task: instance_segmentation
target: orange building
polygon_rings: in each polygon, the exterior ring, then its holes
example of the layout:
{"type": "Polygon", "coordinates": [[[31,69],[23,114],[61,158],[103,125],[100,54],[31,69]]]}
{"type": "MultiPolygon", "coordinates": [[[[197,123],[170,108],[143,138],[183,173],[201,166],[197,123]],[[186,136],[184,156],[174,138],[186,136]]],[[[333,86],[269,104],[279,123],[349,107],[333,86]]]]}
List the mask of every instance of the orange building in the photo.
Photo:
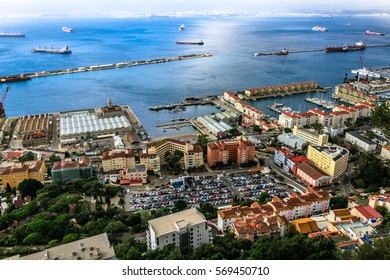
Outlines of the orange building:
{"type": "Polygon", "coordinates": [[[214,166],[218,162],[222,162],[225,164],[229,162],[235,162],[239,164],[246,163],[255,159],[255,145],[250,141],[245,141],[241,139],[239,140],[223,140],[215,142],[208,144],[207,149],[207,162],[209,166],[214,166]]]}
{"type": "Polygon", "coordinates": [[[45,165],[42,160],[33,161],[24,163],[18,163],[10,167],[5,168],[1,173],[0,176],[2,180],[3,188],[6,188],[7,184],[9,184],[11,188],[17,187],[19,183],[25,179],[35,179],[41,182],[45,180],[45,174],[46,170],[45,165]]]}

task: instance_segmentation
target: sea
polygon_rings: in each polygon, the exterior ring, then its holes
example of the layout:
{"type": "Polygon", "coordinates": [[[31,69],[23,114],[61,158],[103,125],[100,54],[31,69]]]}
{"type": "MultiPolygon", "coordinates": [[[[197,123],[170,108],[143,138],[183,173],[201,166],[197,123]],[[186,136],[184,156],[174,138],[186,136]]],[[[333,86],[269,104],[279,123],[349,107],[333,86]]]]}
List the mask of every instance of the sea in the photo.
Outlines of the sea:
{"type": "MultiPolygon", "coordinates": [[[[390,66],[390,47],[367,48],[363,51],[336,53],[315,52],[293,53],[283,56],[253,56],[257,51],[272,52],[284,49],[293,50],[323,49],[328,46],[338,46],[363,41],[369,46],[390,43],[390,17],[372,16],[335,16],[329,19],[318,16],[278,17],[212,17],[100,18],[55,18],[49,17],[14,19],[0,19],[0,32],[20,32],[26,34],[26,38],[0,38],[0,76],[97,65],[162,58],[189,54],[212,53],[211,57],[186,60],[167,63],[46,77],[12,84],[4,104],[6,115],[10,117],[15,116],[95,108],[106,105],[108,97],[112,99],[114,104],[130,106],[152,138],[181,133],[191,133],[195,129],[191,127],[163,131],[155,125],[169,122],[173,118],[189,118],[219,112],[218,108],[209,105],[188,107],[186,111],[177,113],[166,111],[149,111],[148,107],[162,104],[179,103],[183,98],[191,96],[223,95],[223,91],[243,91],[250,88],[316,80],[320,86],[330,87],[328,93],[311,94],[330,101],[335,85],[343,82],[345,72],[352,78],[351,70],[361,68],[362,64],[366,67],[390,66]],[[74,53],[67,55],[32,53],[31,47],[61,48],[67,45],[74,53]],[[204,45],[176,45],[175,40],[200,40],[204,40],[204,45]],[[386,36],[370,36],[364,34],[365,30],[384,32],[386,36]],[[329,32],[311,31],[315,25],[327,27],[329,32]],[[66,33],[61,30],[63,26],[72,27],[76,32],[66,33]],[[182,23],[187,27],[184,31],[177,30],[182,23]]],[[[266,105],[282,103],[296,111],[303,111],[318,106],[304,101],[308,94],[263,99],[249,102],[255,107],[276,118],[276,113],[269,110],[266,105]]],[[[4,91],[8,84],[0,84],[0,92],[4,91]]]]}

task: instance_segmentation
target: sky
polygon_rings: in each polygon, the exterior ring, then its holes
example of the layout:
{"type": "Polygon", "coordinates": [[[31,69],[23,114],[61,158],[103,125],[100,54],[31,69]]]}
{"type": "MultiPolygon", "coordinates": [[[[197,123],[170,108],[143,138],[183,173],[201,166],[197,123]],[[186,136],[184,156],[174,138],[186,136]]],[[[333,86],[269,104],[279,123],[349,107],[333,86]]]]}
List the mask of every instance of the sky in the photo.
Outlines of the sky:
{"type": "Polygon", "coordinates": [[[296,12],[335,12],[342,10],[378,9],[376,10],[390,9],[389,0],[371,0],[368,5],[366,0],[328,0],[324,1],[314,0],[109,0],[67,0],[63,1],[53,0],[0,0],[0,16],[7,16],[47,15],[60,16],[68,15],[75,16],[97,16],[106,14],[125,13],[168,13],[185,11],[226,10],[242,12],[256,12],[260,13],[272,12],[277,13],[296,12]]]}

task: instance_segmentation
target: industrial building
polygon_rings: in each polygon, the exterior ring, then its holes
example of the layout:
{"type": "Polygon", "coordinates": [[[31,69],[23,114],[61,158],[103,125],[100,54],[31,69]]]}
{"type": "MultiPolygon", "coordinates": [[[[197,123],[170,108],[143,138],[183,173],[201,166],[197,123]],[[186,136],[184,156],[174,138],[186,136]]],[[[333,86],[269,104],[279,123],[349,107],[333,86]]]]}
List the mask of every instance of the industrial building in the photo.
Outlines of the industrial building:
{"type": "Polygon", "coordinates": [[[285,145],[290,147],[294,149],[301,150],[305,149],[308,145],[309,144],[308,141],[305,140],[292,134],[293,133],[284,133],[277,136],[278,141],[285,145]]]}
{"type": "Polygon", "coordinates": [[[209,116],[201,116],[197,118],[197,121],[203,125],[205,127],[214,135],[218,135],[219,133],[223,133],[228,131],[233,128],[232,127],[223,121],[218,121],[214,119],[209,116]]]}

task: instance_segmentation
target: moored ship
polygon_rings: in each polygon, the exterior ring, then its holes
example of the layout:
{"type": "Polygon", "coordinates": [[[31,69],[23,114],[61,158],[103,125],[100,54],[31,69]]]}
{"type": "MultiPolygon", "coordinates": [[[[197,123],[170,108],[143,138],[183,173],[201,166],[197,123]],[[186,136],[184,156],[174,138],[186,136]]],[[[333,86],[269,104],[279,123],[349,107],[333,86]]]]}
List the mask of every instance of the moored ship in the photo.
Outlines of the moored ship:
{"type": "Polygon", "coordinates": [[[0,37],[11,37],[20,38],[24,38],[25,36],[25,34],[19,33],[7,33],[1,32],[0,35],[0,37]]]}
{"type": "Polygon", "coordinates": [[[203,40],[187,41],[182,40],[178,40],[177,42],[176,40],[176,44],[181,44],[196,45],[202,45],[204,44],[203,40]]]}
{"type": "Polygon", "coordinates": [[[65,32],[69,33],[74,32],[74,29],[73,29],[69,27],[63,26],[62,29],[63,32],[65,32]]]}
{"type": "Polygon", "coordinates": [[[33,47],[32,52],[38,53],[42,53],[59,54],[71,54],[72,52],[73,51],[69,50],[68,46],[66,46],[61,49],[55,49],[49,48],[51,49],[45,48],[34,48],[33,47]]]}
{"type": "Polygon", "coordinates": [[[31,80],[31,78],[23,75],[23,74],[19,75],[7,76],[0,77],[0,83],[8,83],[19,82],[29,80],[31,80]]]}
{"type": "Polygon", "coordinates": [[[376,32],[368,30],[366,30],[365,33],[367,35],[371,35],[384,36],[385,34],[384,33],[376,32]]]}
{"type": "Polygon", "coordinates": [[[330,46],[326,48],[325,49],[326,52],[337,52],[354,51],[362,50],[366,49],[366,46],[364,42],[360,41],[358,42],[356,42],[355,45],[349,45],[330,47],[330,46]]]}
{"type": "Polygon", "coordinates": [[[288,55],[289,53],[289,52],[285,47],[283,50],[276,52],[272,53],[275,55],[288,55]]]}

